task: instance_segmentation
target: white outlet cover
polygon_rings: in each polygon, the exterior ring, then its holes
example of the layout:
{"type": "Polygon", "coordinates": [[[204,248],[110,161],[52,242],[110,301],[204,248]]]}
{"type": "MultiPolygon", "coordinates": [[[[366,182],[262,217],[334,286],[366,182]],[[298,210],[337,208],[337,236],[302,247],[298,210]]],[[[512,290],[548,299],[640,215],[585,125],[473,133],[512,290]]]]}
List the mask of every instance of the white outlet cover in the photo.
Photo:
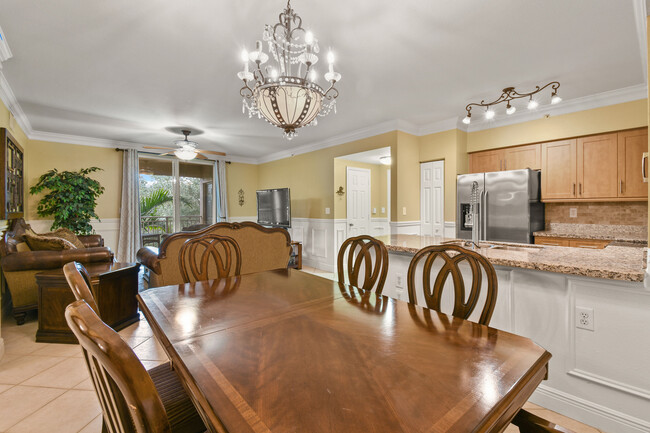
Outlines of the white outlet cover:
{"type": "Polygon", "coordinates": [[[406,215],[407,214],[406,207],[403,207],[402,210],[403,215],[406,215]]]}
{"type": "Polygon", "coordinates": [[[593,308],[576,306],[575,315],[576,319],[576,328],[594,331],[594,312],[593,308]]]}
{"type": "Polygon", "coordinates": [[[569,217],[572,218],[577,218],[577,208],[570,208],[569,211],[569,217]]]}
{"type": "Polygon", "coordinates": [[[325,214],[329,215],[330,213],[330,209],[331,208],[327,207],[325,209],[325,214]]]}
{"type": "Polygon", "coordinates": [[[373,212],[371,213],[376,214],[377,212],[377,208],[373,208],[373,212]]]}
{"type": "Polygon", "coordinates": [[[385,207],[382,207],[381,210],[382,213],[385,213],[385,207]]]}
{"type": "Polygon", "coordinates": [[[395,287],[398,288],[403,288],[403,274],[397,274],[395,280],[395,287]]]}

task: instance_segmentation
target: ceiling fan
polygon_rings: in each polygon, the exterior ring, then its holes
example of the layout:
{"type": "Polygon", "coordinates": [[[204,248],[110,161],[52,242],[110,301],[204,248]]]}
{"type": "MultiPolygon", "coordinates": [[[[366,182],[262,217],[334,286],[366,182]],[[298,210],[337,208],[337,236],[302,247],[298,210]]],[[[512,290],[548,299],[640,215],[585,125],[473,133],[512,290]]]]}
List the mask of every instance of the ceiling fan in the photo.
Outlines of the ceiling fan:
{"type": "Polygon", "coordinates": [[[173,154],[180,159],[185,160],[191,160],[195,158],[202,159],[208,159],[204,154],[224,156],[227,155],[223,152],[199,149],[197,147],[198,143],[188,140],[188,136],[192,133],[187,128],[180,131],[184,136],[184,140],[175,140],[174,143],[177,147],[177,149],[171,149],[167,147],[162,147],[144,146],[145,149],[161,149],[168,150],[168,152],[161,154],[161,156],[173,154]]]}

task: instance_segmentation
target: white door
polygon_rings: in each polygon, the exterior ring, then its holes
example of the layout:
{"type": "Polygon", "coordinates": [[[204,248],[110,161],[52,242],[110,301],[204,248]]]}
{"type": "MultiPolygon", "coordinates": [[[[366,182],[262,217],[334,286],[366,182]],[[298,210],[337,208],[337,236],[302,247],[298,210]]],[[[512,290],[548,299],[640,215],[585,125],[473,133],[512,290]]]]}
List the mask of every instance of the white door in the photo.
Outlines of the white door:
{"type": "Polygon", "coordinates": [[[444,161],[434,161],[421,164],[421,194],[421,202],[420,206],[421,212],[421,235],[427,235],[444,236],[444,161]]]}
{"type": "Polygon", "coordinates": [[[369,234],[370,222],[370,170],[351,167],[347,167],[347,237],[369,234]]]}

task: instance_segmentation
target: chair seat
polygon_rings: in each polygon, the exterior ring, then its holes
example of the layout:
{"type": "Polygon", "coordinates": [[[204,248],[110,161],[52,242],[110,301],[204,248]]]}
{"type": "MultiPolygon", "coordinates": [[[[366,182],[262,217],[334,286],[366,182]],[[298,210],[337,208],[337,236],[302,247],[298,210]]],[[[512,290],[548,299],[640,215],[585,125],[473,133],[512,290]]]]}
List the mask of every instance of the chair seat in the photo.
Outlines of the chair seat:
{"type": "Polygon", "coordinates": [[[205,432],[206,429],[194,405],[188,396],[177,374],[172,368],[170,363],[164,363],[148,371],[149,374],[159,394],[168,417],[172,432],[177,433],[184,433],[205,432]]]}

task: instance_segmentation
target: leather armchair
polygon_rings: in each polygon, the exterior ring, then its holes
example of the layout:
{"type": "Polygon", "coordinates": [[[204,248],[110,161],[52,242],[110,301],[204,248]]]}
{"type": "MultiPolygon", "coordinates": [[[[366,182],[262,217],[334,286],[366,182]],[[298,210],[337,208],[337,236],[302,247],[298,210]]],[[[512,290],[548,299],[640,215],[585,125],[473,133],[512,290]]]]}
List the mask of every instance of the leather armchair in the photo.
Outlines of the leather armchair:
{"type": "Polygon", "coordinates": [[[100,235],[78,236],[86,248],[81,248],[57,251],[33,251],[17,252],[17,244],[24,242],[25,230],[32,228],[21,218],[12,221],[8,230],[4,232],[0,244],[0,266],[7,282],[7,287],[11,295],[13,307],[13,315],[19,325],[23,324],[27,311],[38,309],[38,287],[36,283],[35,275],[41,271],[62,268],[66,263],[74,261],[86,263],[113,261],[114,257],[113,253],[108,247],[104,247],[104,241],[100,235]]]}

